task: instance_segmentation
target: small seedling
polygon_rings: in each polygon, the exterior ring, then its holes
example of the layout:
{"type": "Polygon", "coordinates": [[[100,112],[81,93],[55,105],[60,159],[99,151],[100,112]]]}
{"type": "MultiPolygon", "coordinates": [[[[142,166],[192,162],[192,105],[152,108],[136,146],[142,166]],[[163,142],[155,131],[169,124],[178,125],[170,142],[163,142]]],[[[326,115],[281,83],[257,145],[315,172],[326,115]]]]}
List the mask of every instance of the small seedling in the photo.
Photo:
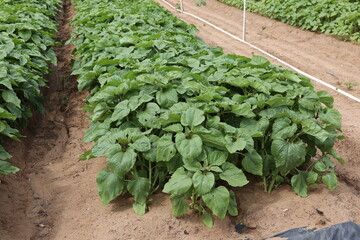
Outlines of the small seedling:
{"type": "Polygon", "coordinates": [[[197,6],[202,6],[200,5],[206,6],[207,2],[206,4],[206,1],[202,0],[197,0],[196,3],[197,6]]]}
{"type": "Polygon", "coordinates": [[[348,88],[346,89],[351,90],[355,87],[358,86],[358,83],[352,82],[347,82],[343,84],[348,88]]]}
{"type": "Polygon", "coordinates": [[[265,30],[266,28],[266,26],[262,26],[262,30],[265,30]]]}

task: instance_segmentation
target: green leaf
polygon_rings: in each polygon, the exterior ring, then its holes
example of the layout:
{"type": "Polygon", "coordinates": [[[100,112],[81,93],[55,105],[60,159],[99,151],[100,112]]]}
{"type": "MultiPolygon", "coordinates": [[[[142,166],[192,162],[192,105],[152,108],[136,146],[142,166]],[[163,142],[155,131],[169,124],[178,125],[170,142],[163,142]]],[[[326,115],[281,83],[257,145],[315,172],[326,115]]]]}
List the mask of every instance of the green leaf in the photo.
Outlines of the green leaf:
{"type": "Polygon", "coordinates": [[[139,203],[146,203],[147,198],[150,193],[151,185],[151,184],[148,178],[139,177],[137,179],[129,181],[127,186],[127,190],[133,195],[136,202],[139,203]]]}
{"type": "Polygon", "coordinates": [[[202,142],[201,138],[197,135],[192,135],[190,139],[187,139],[185,134],[183,133],[179,133],[177,134],[176,135],[175,141],[176,143],[176,147],[179,152],[184,158],[193,159],[194,159],[201,154],[202,150],[202,142]]]}
{"type": "Polygon", "coordinates": [[[119,121],[123,119],[124,118],[129,115],[130,111],[131,111],[129,106],[129,102],[128,100],[124,100],[116,105],[113,112],[111,117],[111,121],[119,121]]]}
{"type": "Polygon", "coordinates": [[[241,187],[245,185],[249,182],[241,169],[238,168],[234,165],[231,163],[227,162],[223,164],[222,163],[222,168],[223,172],[219,174],[220,178],[225,181],[228,182],[229,185],[235,187],[241,187]]]}
{"type": "Polygon", "coordinates": [[[157,123],[158,116],[156,115],[160,113],[160,107],[155,103],[153,103],[151,102],[146,105],[146,109],[144,111],[137,113],[137,116],[139,121],[143,126],[151,128],[160,128],[161,124],[157,123]]]}
{"type": "Polygon", "coordinates": [[[116,174],[112,172],[111,173],[108,169],[104,168],[97,176],[96,180],[98,185],[98,192],[104,205],[108,204],[108,203],[116,198],[122,191],[124,187],[124,183],[122,179],[116,174]]]}
{"type": "Polygon", "coordinates": [[[177,153],[174,142],[171,140],[171,136],[169,137],[167,137],[166,135],[162,137],[157,141],[156,152],[156,161],[159,162],[163,161],[166,162],[170,161],[176,154],[177,153]]]}
{"type": "Polygon", "coordinates": [[[329,190],[334,190],[338,185],[337,177],[336,177],[335,173],[332,172],[327,174],[323,176],[322,177],[322,182],[327,186],[329,190]]]}
{"type": "Polygon", "coordinates": [[[262,176],[263,170],[263,161],[261,156],[255,151],[253,151],[253,152],[245,154],[243,159],[241,163],[242,163],[242,165],[246,171],[255,175],[262,176]]]}
{"type": "Polygon", "coordinates": [[[213,173],[209,172],[202,173],[199,169],[193,176],[192,179],[194,187],[196,191],[199,195],[203,195],[209,192],[213,187],[215,183],[215,177],[213,173]]]}
{"type": "Polygon", "coordinates": [[[85,151],[79,158],[80,161],[88,160],[94,158],[95,158],[95,157],[92,152],[92,150],[87,150],[89,151],[85,151]]]}
{"type": "Polygon", "coordinates": [[[176,133],[179,132],[183,132],[183,128],[181,124],[174,124],[172,125],[171,125],[162,129],[165,130],[163,131],[176,133]]]}
{"type": "Polygon", "coordinates": [[[317,92],[317,94],[319,98],[320,102],[324,103],[327,107],[332,107],[334,100],[334,99],[328,92],[324,91],[321,91],[317,92]]]}
{"type": "Polygon", "coordinates": [[[226,162],[226,161],[228,157],[228,153],[224,151],[214,150],[215,151],[211,151],[208,155],[208,164],[211,165],[215,166],[219,166],[226,162]]]}
{"type": "Polygon", "coordinates": [[[306,180],[308,184],[312,184],[316,183],[319,175],[317,175],[319,174],[313,171],[309,171],[311,172],[308,172],[307,178],[306,180]]]}
{"type": "Polygon", "coordinates": [[[205,119],[204,113],[203,111],[192,107],[188,109],[181,115],[181,124],[184,126],[188,126],[193,127],[201,124],[205,119]]]}
{"type": "Polygon", "coordinates": [[[329,133],[325,130],[320,127],[315,121],[309,120],[305,120],[301,122],[303,132],[315,137],[321,142],[323,142],[329,137],[329,133]]]}
{"type": "Polygon", "coordinates": [[[307,197],[307,188],[308,190],[307,181],[307,172],[303,171],[300,171],[299,174],[295,175],[291,178],[291,185],[295,192],[297,194],[302,197],[307,197]]]}
{"type": "Polygon", "coordinates": [[[208,193],[202,196],[202,199],[207,207],[212,210],[213,214],[218,217],[222,219],[224,218],[228,209],[230,200],[230,194],[228,190],[223,186],[219,186],[219,187],[213,189],[208,193]]]}
{"type": "Polygon", "coordinates": [[[7,90],[2,92],[2,98],[3,98],[5,102],[12,103],[16,106],[20,108],[21,106],[21,101],[17,96],[15,92],[11,90],[7,90]]]}
{"type": "Polygon", "coordinates": [[[211,215],[211,214],[206,211],[204,211],[203,214],[203,222],[205,226],[209,228],[213,228],[214,224],[213,219],[211,215]]]}
{"type": "Polygon", "coordinates": [[[18,172],[20,169],[14,166],[13,166],[8,162],[0,160],[0,175],[6,175],[18,172]]]}
{"type": "Polygon", "coordinates": [[[140,138],[135,141],[132,145],[133,148],[134,146],[134,149],[140,152],[145,152],[149,150],[150,150],[151,146],[151,144],[149,138],[145,136],[144,136],[140,138]]]}
{"type": "Polygon", "coordinates": [[[247,118],[252,118],[256,116],[253,112],[251,108],[251,104],[247,103],[242,103],[244,104],[237,104],[232,106],[231,110],[232,112],[241,116],[243,116],[247,118]]]}
{"type": "Polygon", "coordinates": [[[137,202],[135,201],[132,206],[133,206],[133,208],[136,214],[140,215],[141,216],[145,214],[146,213],[146,209],[147,205],[146,202],[142,203],[141,202],[137,202]]]}
{"type": "Polygon", "coordinates": [[[340,156],[335,149],[331,149],[329,152],[329,154],[335,158],[339,163],[343,165],[344,163],[345,165],[345,163],[344,159],[340,157],[340,156]]]}
{"type": "Polygon", "coordinates": [[[291,120],[287,118],[280,118],[276,119],[273,125],[271,137],[273,139],[286,139],[291,137],[296,133],[298,129],[296,124],[294,122],[291,126],[291,120]]]}
{"type": "Polygon", "coordinates": [[[106,160],[111,169],[119,176],[122,177],[131,170],[134,166],[136,161],[137,155],[134,150],[133,148],[128,148],[125,153],[122,151],[120,146],[117,146],[112,148],[106,160]]]}
{"type": "Polygon", "coordinates": [[[232,135],[226,135],[225,138],[226,144],[225,146],[229,153],[234,153],[238,151],[242,151],[246,146],[247,142],[243,138],[231,136],[232,135]]]}
{"type": "Polygon", "coordinates": [[[314,167],[317,171],[322,172],[323,172],[327,171],[327,167],[326,167],[325,163],[319,161],[315,163],[314,167]]]}
{"type": "Polygon", "coordinates": [[[165,108],[169,108],[178,102],[178,95],[176,89],[172,89],[164,89],[156,93],[156,98],[157,102],[161,107],[165,108]]]}
{"type": "Polygon", "coordinates": [[[186,214],[189,210],[190,209],[189,205],[186,201],[184,196],[180,195],[173,195],[170,197],[172,204],[172,212],[173,216],[177,217],[186,214]]]}
{"type": "Polygon", "coordinates": [[[324,123],[333,125],[338,129],[342,128],[341,127],[341,115],[339,111],[335,109],[327,109],[326,113],[321,113],[320,112],[319,117],[324,123]]]}
{"type": "Polygon", "coordinates": [[[179,195],[187,192],[192,186],[192,180],[191,178],[184,169],[183,167],[179,167],[173,174],[170,179],[165,185],[163,191],[164,193],[168,193],[174,195],[179,195]]]}
{"type": "Polygon", "coordinates": [[[4,108],[0,107],[0,118],[12,120],[15,120],[16,118],[17,117],[6,110],[4,108]]]}
{"type": "Polygon", "coordinates": [[[297,167],[304,163],[306,154],[306,148],[303,142],[299,141],[295,143],[291,143],[283,140],[275,140],[272,142],[271,149],[271,153],[273,154],[276,166],[280,171],[283,176],[284,174],[284,176],[297,167]]]}
{"type": "Polygon", "coordinates": [[[229,204],[228,211],[230,215],[235,217],[236,216],[238,215],[238,211],[237,206],[236,196],[234,192],[230,190],[229,192],[230,194],[230,200],[229,204]]]}
{"type": "Polygon", "coordinates": [[[12,157],[4,148],[1,144],[0,147],[0,160],[4,160],[9,159],[12,157]]]}
{"type": "Polygon", "coordinates": [[[251,65],[264,67],[270,65],[270,62],[265,58],[261,56],[253,55],[253,57],[251,59],[250,63],[251,65]]]}

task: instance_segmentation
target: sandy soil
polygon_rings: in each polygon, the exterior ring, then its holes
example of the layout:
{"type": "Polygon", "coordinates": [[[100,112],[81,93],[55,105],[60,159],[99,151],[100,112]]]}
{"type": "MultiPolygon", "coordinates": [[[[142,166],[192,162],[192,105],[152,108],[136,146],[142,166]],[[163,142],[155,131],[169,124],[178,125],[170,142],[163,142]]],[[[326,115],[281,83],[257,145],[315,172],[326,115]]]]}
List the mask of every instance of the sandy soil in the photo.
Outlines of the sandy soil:
{"type": "MultiPolygon", "coordinates": [[[[294,227],[307,226],[323,227],[350,220],[360,224],[360,163],[358,156],[360,148],[359,131],[360,104],[331,91],[336,99],[335,105],[343,115],[343,131],[347,139],[338,144],[337,148],[346,160],[346,165],[338,167],[337,171],[340,177],[340,187],[331,192],[323,187],[312,190],[308,198],[300,198],[287,186],[280,187],[271,194],[264,193],[260,184],[253,184],[237,190],[240,215],[236,218],[225,217],[225,220],[216,220],[214,230],[204,227],[199,216],[193,213],[180,218],[171,217],[171,205],[168,196],[160,193],[155,195],[149,213],[141,217],[132,212],[130,199],[120,198],[104,208],[97,194],[96,175],[104,165],[104,159],[96,159],[85,162],[78,161],[79,155],[91,146],[82,142],[82,137],[88,126],[85,113],[81,108],[87,93],[77,93],[74,78],[69,77],[72,46],[61,46],[56,50],[59,57],[59,64],[49,79],[50,88],[45,91],[47,115],[43,116],[34,116],[30,128],[22,133],[27,136],[22,143],[10,142],[6,146],[14,156],[12,162],[23,169],[17,174],[0,178],[0,240],[21,239],[81,240],[102,239],[106,240],[143,239],[260,239],[294,227]],[[252,227],[240,235],[234,231],[234,225],[242,222],[252,227]]],[[[340,41],[334,38],[305,31],[253,14],[248,13],[247,24],[247,40],[307,72],[342,88],[344,82],[360,82],[360,46],[352,43],[340,41]],[[336,78],[329,74],[335,74],[336,78]]],[[[186,10],[209,20],[237,35],[241,35],[241,22],[242,12],[238,9],[221,4],[214,0],[207,0],[209,6],[199,8],[194,5],[194,1],[184,0],[186,10]]],[[[209,45],[222,47],[228,52],[249,56],[257,52],[205,25],[182,14],[174,13],[187,22],[195,24],[200,30],[199,34],[209,45]]],[[[71,30],[67,25],[74,13],[72,6],[65,4],[62,12],[59,17],[60,27],[57,40],[64,42],[69,38],[71,30]]],[[[350,92],[360,98],[360,86],[350,92]]],[[[318,85],[318,89],[327,89],[318,85]]]]}

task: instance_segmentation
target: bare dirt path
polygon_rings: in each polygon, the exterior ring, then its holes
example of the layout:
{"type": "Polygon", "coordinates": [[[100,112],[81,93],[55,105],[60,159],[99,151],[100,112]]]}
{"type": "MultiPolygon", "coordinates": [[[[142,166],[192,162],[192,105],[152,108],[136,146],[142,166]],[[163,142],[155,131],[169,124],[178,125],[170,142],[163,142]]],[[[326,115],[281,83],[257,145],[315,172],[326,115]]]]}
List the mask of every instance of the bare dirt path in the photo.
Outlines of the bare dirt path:
{"type": "MultiPolygon", "coordinates": [[[[72,45],[57,47],[59,63],[53,75],[49,77],[49,89],[45,91],[47,115],[34,117],[30,129],[23,134],[27,136],[22,143],[12,142],[7,145],[14,157],[13,162],[22,169],[21,173],[1,178],[0,191],[0,240],[25,239],[73,240],[184,239],[259,239],[293,227],[308,226],[324,227],[340,222],[352,220],[360,224],[360,161],[357,156],[360,151],[359,131],[360,105],[333,92],[336,98],[336,106],[344,115],[343,130],[348,139],[337,145],[348,164],[337,169],[341,177],[340,187],[331,192],[322,187],[312,190],[309,197],[304,199],[296,196],[288,186],[282,186],[271,194],[264,193],[260,184],[253,184],[237,191],[241,214],[236,218],[227,218],[221,221],[216,219],[214,229],[205,228],[199,216],[193,213],[177,219],[171,216],[171,205],[168,196],[160,193],[155,195],[149,213],[141,217],[132,212],[130,199],[120,198],[104,208],[97,194],[96,175],[104,165],[104,159],[96,159],[85,162],[79,162],[78,157],[89,145],[83,143],[82,137],[89,124],[85,113],[81,108],[87,93],[77,93],[75,79],[69,76],[72,45]],[[247,230],[245,234],[240,235],[234,231],[234,224],[242,222],[256,228],[247,230]],[[319,214],[316,209],[321,210],[324,214],[319,214]]],[[[334,84],[348,82],[360,82],[360,46],[350,43],[342,42],[334,38],[305,31],[253,14],[248,14],[248,40],[256,45],[285,60],[307,72],[334,84]],[[327,72],[334,74],[338,77],[334,79],[327,72]]],[[[221,26],[225,29],[236,34],[241,32],[241,10],[221,4],[214,0],[207,0],[209,6],[199,8],[195,6],[194,1],[184,0],[187,11],[195,13],[221,26]]],[[[187,22],[196,24],[200,30],[199,35],[210,45],[223,47],[225,51],[247,56],[257,53],[253,50],[205,25],[175,12],[174,13],[187,22]]],[[[70,2],[66,0],[59,17],[60,27],[57,40],[64,43],[70,36],[71,30],[67,25],[75,13],[70,2]]],[[[351,93],[360,97],[360,85],[351,93]]]]}

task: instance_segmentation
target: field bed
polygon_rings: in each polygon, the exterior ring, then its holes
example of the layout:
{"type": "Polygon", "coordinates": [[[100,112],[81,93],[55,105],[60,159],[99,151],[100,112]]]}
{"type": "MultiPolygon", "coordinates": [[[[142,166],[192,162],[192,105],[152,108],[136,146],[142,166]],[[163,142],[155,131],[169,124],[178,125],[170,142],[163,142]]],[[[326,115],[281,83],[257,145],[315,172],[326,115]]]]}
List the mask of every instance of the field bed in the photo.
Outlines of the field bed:
{"type": "MultiPolygon", "coordinates": [[[[71,82],[75,80],[69,76],[72,46],[56,50],[59,56],[59,66],[56,78],[65,77],[65,88],[58,92],[51,90],[46,96],[48,115],[33,124],[32,132],[25,144],[10,144],[10,152],[15,153],[14,162],[19,162],[26,158],[26,165],[22,173],[4,179],[7,184],[0,184],[0,190],[8,193],[6,198],[1,198],[2,203],[18,208],[17,214],[8,214],[3,208],[0,213],[8,216],[8,220],[1,221],[0,228],[5,234],[4,239],[26,239],[32,236],[39,239],[151,239],[156,236],[160,239],[234,239],[246,237],[257,239],[291,228],[305,225],[322,227],[348,220],[360,221],[358,214],[360,203],[358,195],[359,183],[359,164],[356,160],[356,156],[359,151],[357,136],[360,134],[357,121],[360,115],[358,106],[342,96],[335,95],[335,106],[343,113],[343,133],[348,138],[336,147],[348,163],[337,168],[340,178],[340,187],[331,192],[323,187],[310,191],[308,198],[301,198],[295,195],[289,186],[282,186],[270,194],[265,193],[261,185],[253,184],[242,188],[238,195],[239,209],[239,216],[235,218],[227,217],[223,220],[215,220],[215,226],[212,230],[204,227],[199,216],[192,212],[178,219],[171,216],[171,203],[167,196],[160,193],[153,196],[154,202],[150,204],[150,212],[141,217],[135,214],[131,208],[131,199],[122,198],[103,208],[98,196],[95,179],[97,174],[104,166],[104,159],[96,159],[85,162],[77,162],[77,158],[92,145],[83,143],[82,137],[89,124],[85,119],[85,113],[81,109],[86,94],[79,94],[71,82]],[[257,228],[248,231],[243,235],[238,235],[234,230],[234,224],[242,222],[257,228]],[[25,229],[22,233],[12,231],[13,227],[25,229]],[[324,215],[317,214],[316,209],[323,211],[324,215]],[[15,186],[14,182],[18,184],[15,192],[15,186]]],[[[327,77],[327,68],[336,70],[336,74],[341,80],[346,76],[349,81],[355,80],[358,68],[356,60],[358,48],[349,43],[343,43],[328,37],[299,32],[305,39],[315,37],[320,46],[326,47],[327,40],[342,47],[338,52],[331,48],[318,51],[316,45],[307,43],[307,50],[315,56],[312,60],[303,60],[300,49],[306,49],[302,46],[285,57],[297,66],[313,74],[319,73],[327,77]],[[308,62],[320,60],[324,53],[328,57],[326,64],[314,65],[308,62]],[[345,48],[348,57],[341,57],[345,48]],[[298,57],[292,61],[292,53],[298,57]]],[[[250,56],[252,51],[206,26],[190,19],[184,18],[187,22],[196,24],[200,31],[199,35],[210,45],[224,47],[225,51],[250,56]]],[[[216,21],[224,27],[235,26],[238,22],[229,17],[230,11],[236,11],[232,15],[241,17],[241,10],[221,5],[215,1],[208,1],[208,8],[196,8],[191,1],[185,1],[187,9],[205,17],[210,15],[215,19],[227,19],[216,21]],[[224,11],[219,11],[218,5],[224,11]]],[[[59,41],[64,42],[68,39],[71,28],[66,27],[74,13],[72,5],[64,4],[65,14],[60,17],[61,25],[59,35],[59,41]]],[[[274,37],[264,37],[259,28],[260,34],[247,35],[255,40],[265,40],[263,45],[272,47],[273,52],[279,51],[274,37]]],[[[274,35],[284,36],[283,31],[287,32],[290,39],[292,28],[281,26],[267,29],[274,35]]],[[[257,19],[262,23],[272,27],[278,23],[254,15],[251,21],[255,23],[257,19]]],[[[284,41],[280,38],[282,48],[290,49],[294,44],[286,44],[291,40],[284,41]]],[[[356,87],[352,93],[356,95],[358,91],[356,87]]],[[[287,51],[280,51],[283,56],[287,51]]]]}

